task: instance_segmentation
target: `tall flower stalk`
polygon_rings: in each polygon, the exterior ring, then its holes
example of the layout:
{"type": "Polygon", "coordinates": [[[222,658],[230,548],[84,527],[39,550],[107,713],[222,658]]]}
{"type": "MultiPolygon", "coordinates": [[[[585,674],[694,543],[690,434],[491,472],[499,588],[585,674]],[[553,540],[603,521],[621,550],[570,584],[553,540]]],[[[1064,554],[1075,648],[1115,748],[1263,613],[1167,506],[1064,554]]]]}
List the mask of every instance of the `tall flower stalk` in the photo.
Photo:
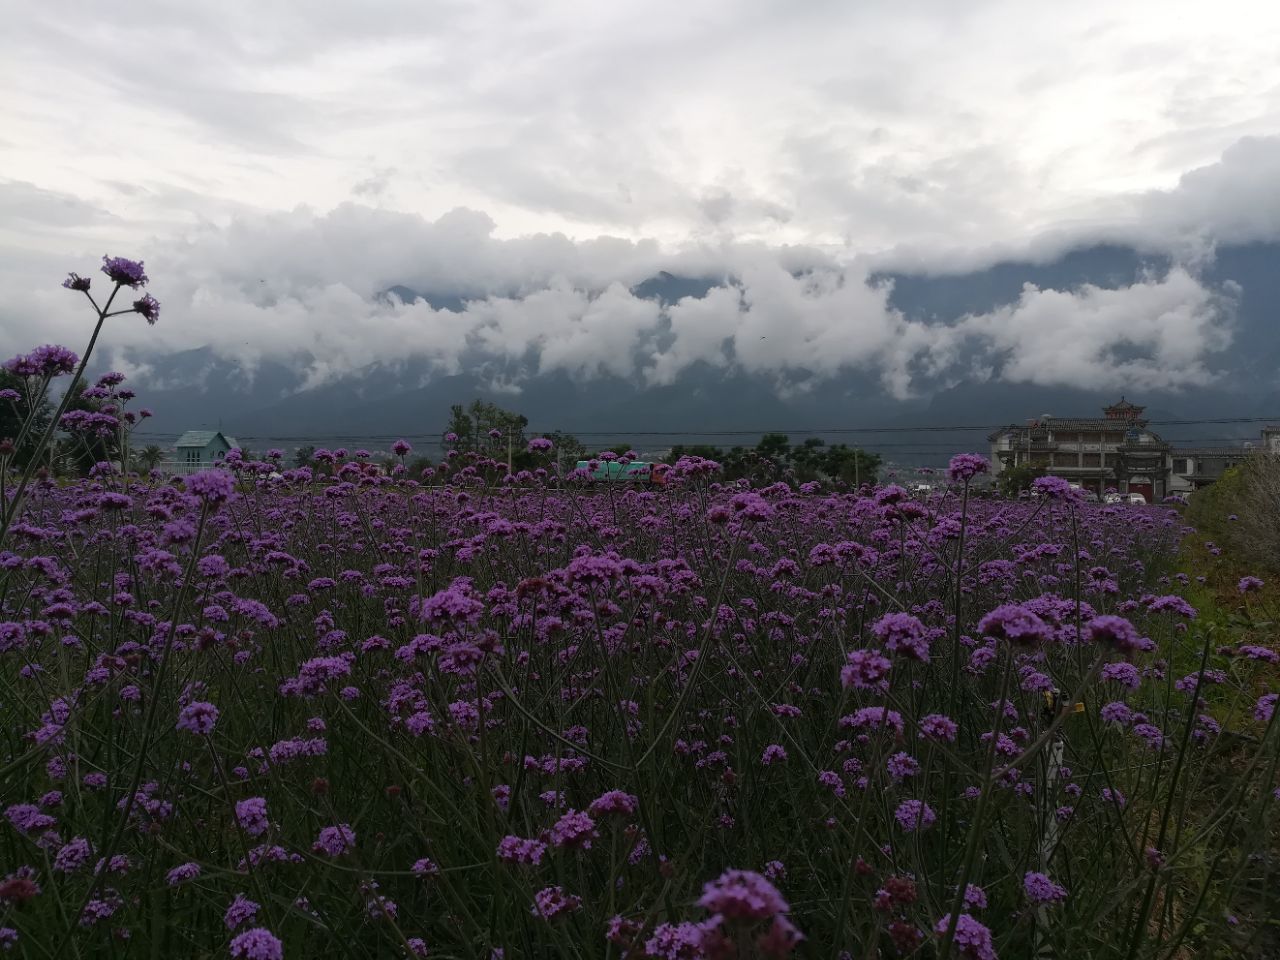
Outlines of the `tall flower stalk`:
{"type": "MultiPolygon", "coordinates": [[[[31,479],[53,442],[54,437],[83,377],[106,319],[111,317],[134,313],[140,314],[152,325],[158,320],[160,305],[150,293],[144,293],[127,309],[111,310],[122,288],[138,289],[149,282],[143,262],[103,255],[102,272],[114,283],[105,302],[100,307],[90,291],[91,281],[72,272],[62,284],[63,288],[84,293],[96,315],[96,321],[88,343],[54,414],[48,422],[20,476],[12,497],[0,505],[0,547],[5,543],[10,527],[20,515],[31,479]]],[[[34,403],[21,435],[25,437],[29,424],[33,421],[38,403],[34,403]]],[[[49,386],[47,377],[44,386],[49,386]]]]}

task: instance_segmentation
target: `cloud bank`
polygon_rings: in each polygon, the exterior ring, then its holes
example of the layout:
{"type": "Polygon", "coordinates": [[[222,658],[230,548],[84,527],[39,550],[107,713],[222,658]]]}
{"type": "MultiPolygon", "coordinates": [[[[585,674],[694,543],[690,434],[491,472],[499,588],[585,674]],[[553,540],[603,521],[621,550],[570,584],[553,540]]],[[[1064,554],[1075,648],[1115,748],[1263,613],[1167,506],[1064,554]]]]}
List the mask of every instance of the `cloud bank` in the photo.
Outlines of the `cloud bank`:
{"type": "MultiPolygon", "coordinates": [[[[699,245],[668,253],[657,244],[606,238],[578,243],[558,234],[499,239],[488,216],[470,210],[454,210],[436,221],[347,203],[324,215],[306,211],[237,217],[226,227],[205,227],[147,260],[153,289],[165,305],[160,325],[151,328],[132,317],[115,318],[106,338],[108,356],[146,375],[147,359],[201,344],[253,371],[264,359],[284,360],[306,371],[307,387],[414,358],[442,376],[480,368],[491,374],[493,389],[517,393],[530,378],[561,371],[576,379],[623,378],[658,386],[673,384],[695,364],[764,377],[784,395],[848,373],[872,374],[893,397],[908,398],[966,379],[1103,388],[1179,389],[1211,383],[1213,355],[1229,346],[1236,290],[1210,289],[1186,266],[1139,277],[1117,289],[1052,290],[1027,286],[1015,302],[983,314],[937,319],[906,316],[891,303],[892,283],[874,278],[859,261],[814,248],[773,248],[757,244],[699,245]],[[661,272],[705,279],[706,292],[665,302],[639,296],[635,286],[661,272]],[[436,302],[404,302],[383,292],[395,282],[423,292],[436,302]]],[[[40,338],[78,344],[86,331],[84,306],[51,280],[26,300],[28,311],[3,320],[6,343],[35,336],[29,317],[37,315],[40,338]]],[[[71,263],[84,273],[92,264],[71,263]]]]}

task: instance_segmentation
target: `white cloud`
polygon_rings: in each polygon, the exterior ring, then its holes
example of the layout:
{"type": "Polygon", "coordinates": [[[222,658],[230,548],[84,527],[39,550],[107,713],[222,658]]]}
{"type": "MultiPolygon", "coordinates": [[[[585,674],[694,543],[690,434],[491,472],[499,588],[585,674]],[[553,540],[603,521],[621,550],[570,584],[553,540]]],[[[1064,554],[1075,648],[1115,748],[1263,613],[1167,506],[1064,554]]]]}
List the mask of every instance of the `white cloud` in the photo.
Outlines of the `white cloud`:
{"type": "Polygon", "coordinates": [[[954,328],[959,337],[975,337],[988,343],[999,367],[999,377],[1007,381],[1096,389],[1128,386],[1135,390],[1175,389],[1206,385],[1215,378],[1208,364],[1213,353],[1229,346],[1233,291],[1217,293],[1207,289],[1183,268],[1175,268],[1162,278],[1147,278],[1121,289],[1104,289],[1087,285],[1076,291],[1042,290],[1028,283],[1017,303],[980,316],[964,317],[954,328]]]}
{"type": "MultiPolygon", "coordinates": [[[[876,375],[886,393],[901,398],[927,392],[981,368],[1009,381],[1078,386],[1188,387],[1211,381],[1213,355],[1230,343],[1231,296],[1208,289],[1183,267],[1115,290],[1086,287],[1073,291],[1025,289],[1016,304],[950,322],[906,317],[890,304],[891,286],[873,280],[857,262],[812,249],[724,243],[665,252],[656,244],[607,239],[576,243],[556,234],[497,239],[486,215],[459,209],[434,220],[346,204],[322,217],[306,211],[234,218],[226,228],[203,227],[146,262],[162,307],[161,323],[152,329],[134,317],[112,318],[103,345],[147,376],[147,364],[179,349],[207,345],[251,375],[264,359],[282,360],[305,372],[307,385],[319,384],[379,364],[393,367],[412,358],[442,375],[480,369],[498,390],[517,391],[529,378],[559,371],[578,379],[634,377],[655,385],[671,384],[696,363],[763,376],[785,394],[852,371],[876,375]],[[628,287],[661,272],[708,279],[710,291],[665,305],[636,296],[628,287]],[[459,295],[466,303],[453,310],[377,297],[394,280],[432,296],[459,295]]],[[[78,297],[57,287],[51,259],[41,254],[38,284],[17,309],[0,308],[0,339],[20,350],[36,339],[82,343],[90,316],[78,297]]],[[[8,267],[7,281],[31,284],[37,277],[28,262],[8,267]]],[[[91,273],[93,261],[70,264],[91,273]]]]}
{"type": "Polygon", "coordinates": [[[88,270],[103,252],[144,255],[165,309],[159,327],[113,320],[106,341],[130,363],[207,343],[251,370],[266,356],[305,365],[312,383],[416,355],[444,373],[481,363],[497,389],[514,390],[536,373],[636,377],[667,385],[697,363],[769,375],[783,391],[851,370],[873,371],[896,397],[976,371],[1046,383],[1184,385],[1206,382],[1229,329],[1230,301],[1182,271],[1117,290],[1029,290],[1010,308],[943,326],[900,315],[868,274],[884,267],[956,273],[1012,256],[1045,261],[1072,245],[1108,239],[1196,261],[1218,244],[1280,237],[1280,7],[1245,0],[1048,4],[996,0],[786,4],[772,0],[496,3],[401,0],[274,5],[229,0],[215,7],[132,0],[109,18],[86,0],[53,5],[28,4],[8,18],[0,48],[15,80],[0,109],[6,178],[0,185],[0,344],[16,351],[38,341],[82,342],[84,306],[55,285],[65,269],[88,270]],[[660,270],[717,281],[710,294],[660,309],[628,291],[660,270]],[[375,295],[393,284],[472,301],[460,312],[380,303],[375,295]]]}

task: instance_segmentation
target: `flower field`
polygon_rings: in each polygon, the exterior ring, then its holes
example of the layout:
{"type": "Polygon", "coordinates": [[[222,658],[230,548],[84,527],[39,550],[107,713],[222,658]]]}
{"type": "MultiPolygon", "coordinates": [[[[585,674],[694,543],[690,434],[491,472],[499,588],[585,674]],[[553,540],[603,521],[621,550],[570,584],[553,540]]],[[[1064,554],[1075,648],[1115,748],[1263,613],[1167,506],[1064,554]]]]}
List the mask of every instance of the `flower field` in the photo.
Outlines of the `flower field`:
{"type": "Polygon", "coordinates": [[[917,500],[895,485],[853,492],[721,484],[712,462],[682,459],[663,490],[600,488],[460,456],[420,479],[336,451],[322,472],[284,469],[276,455],[179,480],[127,476],[106,464],[72,485],[33,475],[14,497],[0,551],[0,792],[0,947],[20,956],[578,958],[918,957],[944,958],[1261,956],[1274,936],[1277,761],[1273,651],[1255,641],[1267,616],[1245,594],[1236,632],[1203,628],[1172,565],[1184,528],[1176,510],[1079,504],[1065,485],[1043,480],[1037,501],[979,500],[969,486],[986,463],[968,454],[953,460],[949,489],[917,500]]]}
{"type": "Polygon", "coordinates": [[[1276,747],[1269,700],[1250,700],[1268,650],[1219,650],[1162,572],[1181,529],[1173,511],[964,500],[963,490],[921,504],[891,485],[868,495],[718,488],[712,464],[686,461],[670,491],[556,490],[530,477],[494,487],[473,467],[432,488],[350,467],[323,483],[304,469],[264,482],[270,464],[196,476],[185,484],[106,477],[68,487],[40,485],[0,560],[4,581],[4,924],[29,955],[90,955],[113,942],[123,955],[313,956],[340,940],[353,955],[664,957],[883,955],[1028,956],[1037,941],[1063,956],[1155,956],[1220,924],[1255,874],[1271,826],[1276,747]],[[1238,718],[1257,742],[1242,751],[1214,715],[1238,718]]]}

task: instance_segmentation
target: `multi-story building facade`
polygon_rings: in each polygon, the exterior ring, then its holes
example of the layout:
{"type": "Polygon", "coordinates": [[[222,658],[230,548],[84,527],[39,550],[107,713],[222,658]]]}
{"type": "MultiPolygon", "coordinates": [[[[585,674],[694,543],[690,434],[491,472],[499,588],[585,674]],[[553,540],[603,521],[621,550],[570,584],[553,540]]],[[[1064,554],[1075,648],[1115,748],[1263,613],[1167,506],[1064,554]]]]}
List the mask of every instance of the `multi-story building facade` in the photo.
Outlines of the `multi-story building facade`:
{"type": "Polygon", "coordinates": [[[1014,466],[1043,467],[1049,474],[1060,476],[1096,493],[1111,489],[1124,493],[1142,493],[1149,501],[1162,498],[1168,492],[1166,461],[1170,446],[1157,434],[1149,429],[1142,408],[1122,398],[1118,403],[1105,407],[1101,418],[1055,417],[1045,415],[1023,426],[1009,425],[990,435],[993,470],[997,473],[1014,466]]]}
{"type": "MultiPolygon", "coordinates": [[[[1216,448],[1173,447],[1148,427],[1143,408],[1124,399],[1104,408],[1102,418],[1053,417],[1046,414],[1021,426],[1012,424],[989,435],[993,473],[1017,466],[1043,467],[1050,475],[1060,476],[1098,494],[1113,489],[1121,493],[1140,493],[1151,503],[1173,493],[1188,493],[1214,482],[1227,468],[1241,462],[1258,449],[1255,444],[1216,448]]],[[[1261,449],[1280,456],[1280,426],[1268,426],[1263,429],[1261,449]]]]}

